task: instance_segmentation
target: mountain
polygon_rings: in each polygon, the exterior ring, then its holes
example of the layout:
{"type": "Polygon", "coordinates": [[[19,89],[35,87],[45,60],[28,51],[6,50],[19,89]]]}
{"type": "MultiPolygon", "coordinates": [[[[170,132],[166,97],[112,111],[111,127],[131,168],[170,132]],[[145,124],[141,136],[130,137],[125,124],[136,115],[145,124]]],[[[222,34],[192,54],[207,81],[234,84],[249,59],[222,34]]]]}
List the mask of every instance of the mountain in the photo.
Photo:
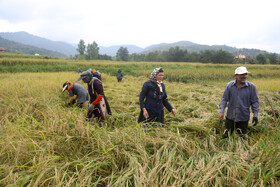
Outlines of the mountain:
{"type": "Polygon", "coordinates": [[[169,43],[163,43],[152,45],[144,49],[143,52],[148,51],[162,51],[167,50],[172,47],[176,47],[177,46],[182,49],[183,48],[190,46],[199,45],[192,42],[186,41],[180,41],[178,42],[173,43],[167,44],[169,43]]]}
{"type": "Polygon", "coordinates": [[[199,52],[207,50],[214,50],[212,51],[222,50],[227,51],[235,55],[237,55],[241,53],[247,56],[256,57],[256,55],[260,54],[261,53],[267,53],[267,51],[256,49],[239,48],[227,46],[228,45],[205,45],[197,44],[192,42],[186,41],[178,41],[180,42],[170,43],[163,43],[149,46],[149,47],[143,49],[142,53],[147,53],[157,51],[166,51],[170,49],[168,48],[174,47],[178,47],[181,49],[186,50],[189,52],[199,52]]]}
{"type": "MultiPolygon", "coordinates": [[[[254,57],[261,53],[267,53],[266,51],[257,49],[237,48],[224,45],[204,45],[195,43],[188,41],[181,41],[173,43],[162,43],[153,45],[143,48],[133,45],[116,45],[108,47],[99,46],[99,54],[105,54],[111,56],[116,56],[117,51],[121,47],[127,47],[129,54],[136,53],[147,53],[155,51],[165,51],[169,50],[169,48],[178,46],[181,49],[186,50],[189,52],[199,52],[207,50],[212,50],[216,51],[221,49],[229,52],[235,55],[237,55],[241,53],[247,56],[254,57]]],[[[28,33],[23,31],[19,32],[0,32],[0,37],[9,40],[23,44],[39,48],[44,49],[55,52],[56,51],[61,54],[61,53],[69,57],[78,54],[77,49],[77,44],[71,44],[63,42],[54,41],[37,36],[28,33]]]]}
{"type": "Polygon", "coordinates": [[[4,38],[5,39],[20,43],[27,45],[36,46],[34,47],[42,48],[53,51],[57,51],[57,52],[65,54],[67,56],[71,56],[69,55],[75,56],[73,55],[77,54],[76,47],[75,47],[72,45],[65,42],[54,41],[37,36],[33,35],[23,31],[19,32],[0,32],[0,37],[4,38]]]}
{"type": "Polygon", "coordinates": [[[99,53],[102,54],[106,54],[110,56],[116,56],[116,54],[120,47],[126,47],[129,52],[129,54],[135,53],[139,53],[143,51],[143,48],[133,45],[113,45],[115,46],[105,47],[100,46],[99,49],[99,53]]]}
{"type": "MultiPolygon", "coordinates": [[[[78,54],[77,50],[77,44],[71,44],[64,42],[62,42],[54,41],[37,36],[28,33],[23,31],[19,32],[0,32],[0,37],[9,40],[27,45],[29,45],[54,51],[65,54],[67,56],[78,54]]],[[[117,45],[108,47],[99,46],[99,53],[102,54],[106,54],[112,56],[116,56],[117,50],[121,47],[127,47],[128,50],[130,54],[135,53],[139,53],[143,51],[143,48],[133,45],[117,45]]]]}
{"type": "Polygon", "coordinates": [[[53,57],[66,58],[66,55],[63,54],[58,52],[49,50],[36,47],[28,45],[23,44],[9,40],[5,39],[1,37],[0,38],[0,47],[4,47],[7,51],[16,52],[21,52],[27,54],[33,55],[37,53],[41,55],[45,55],[53,57]]]}

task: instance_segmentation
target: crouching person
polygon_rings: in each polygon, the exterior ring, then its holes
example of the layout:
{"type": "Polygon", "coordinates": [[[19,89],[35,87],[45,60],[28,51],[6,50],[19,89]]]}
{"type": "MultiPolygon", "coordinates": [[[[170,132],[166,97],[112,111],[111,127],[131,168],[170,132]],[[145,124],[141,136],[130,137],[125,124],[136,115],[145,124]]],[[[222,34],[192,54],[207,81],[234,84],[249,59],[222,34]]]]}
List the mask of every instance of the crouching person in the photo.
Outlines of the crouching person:
{"type": "Polygon", "coordinates": [[[66,89],[69,92],[70,98],[68,102],[68,105],[72,105],[75,104],[79,107],[81,108],[85,102],[89,100],[88,94],[86,89],[81,85],[77,83],[72,83],[68,81],[63,84],[63,88],[62,92],[64,92],[66,89]]]}
{"type": "Polygon", "coordinates": [[[86,83],[88,84],[88,90],[90,97],[89,105],[88,108],[87,119],[92,122],[93,118],[97,118],[101,127],[104,127],[104,119],[105,121],[107,115],[111,115],[111,110],[103,90],[103,86],[101,80],[96,76],[89,71],[84,71],[81,75],[79,79],[76,81],[82,80],[86,83]]]}

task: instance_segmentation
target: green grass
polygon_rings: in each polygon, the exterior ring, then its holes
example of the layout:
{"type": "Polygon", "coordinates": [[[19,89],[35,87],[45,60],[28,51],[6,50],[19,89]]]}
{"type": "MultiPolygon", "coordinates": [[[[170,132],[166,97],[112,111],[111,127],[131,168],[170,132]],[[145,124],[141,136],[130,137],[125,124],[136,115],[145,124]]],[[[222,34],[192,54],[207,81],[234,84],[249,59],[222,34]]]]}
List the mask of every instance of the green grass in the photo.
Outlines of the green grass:
{"type": "Polygon", "coordinates": [[[14,53],[4,52],[0,52],[0,59],[3,58],[9,58],[13,59],[14,58],[20,58],[35,59],[47,59],[54,58],[46,55],[34,56],[36,55],[29,55],[21,53],[14,53]]]}
{"type": "MultiPolygon", "coordinates": [[[[220,85],[230,81],[230,80],[234,79],[234,69],[243,64],[229,64],[221,65],[213,64],[191,63],[160,62],[126,62],[104,61],[78,61],[63,59],[50,59],[6,58],[0,58],[0,73],[38,72],[77,72],[78,68],[85,70],[93,68],[103,73],[113,76],[115,75],[118,69],[122,69],[125,76],[130,75],[138,77],[149,77],[152,70],[156,67],[163,67],[165,71],[165,80],[172,82],[194,83],[220,85]]],[[[280,65],[245,65],[251,73],[249,75],[248,80],[252,80],[263,85],[262,86],[267,90],[275,92],[279,91],[279,87],[277,83],[280,78],[280,65]],[[271,81],[268,82],[264,81],[267,79],[271,81]]]]}
{"type": "MultiPolygon", "coordinates": [[[[104,89],[113,113],[106,121],[106,128],[100,128],[96,121],[92,126],[85,121],[86,109],[72,108],[67,106],[68,93],[62,93],[62,84],[66,81],[75,81],[80,74],[74,72],[6,73],[1,73],[0,97],[0,186],[280,186],[280,146],[279,118],[275,126],[274,115],[270,106],[265,97],[269,98],[274,110],[279,114],[280,108],[280,95],[274,90],[280,90],[277,75],[263,79],[258,77],[251,80],[257,85],[260,102],[259,126],[254,127],[250,124],[249,141],[245,142],[235,134],[226,140],[221,139],[222,128],[219,124],[218,116],[220,100],[225,85],[232,77],[222,80],[207,79],[213,75],[212,65],[188,64],[158,63],[135,63],[93,62],[99,67],[108,68],[112,71],[119,68],[130,69],[134,76],[125,74],[123,82],[118,83],[115,77],[103,72],[103,79],[104,89]],[[138,98],[142,86],[152,69],[164,65],[166,77],[164,81],[170,103],[176,108],[177,116],[173,116],[165,110],[165,128],[143,128],[136,122],[140,111],[138,98]],[[192,81],[174,80],[169,76],[179,76],[187,71],[197,78],[192,81]],[[274,86],[272,91],[268,85],[274,86]]],[[[269,66],[253,66],[248,70],[254,73],[262,73],[266,75],[279,69],[269,66]]],[[[221,69],[226,69],[226,74],[234,70],[234,66],[222,65],[221,69]]],[[[77,62],[59,61],[59,64],[75,66],[77,62]]],[[[47,60],[52,69],[58,62],[47,60]]],[[[92,61],[83,61],[82,65],[89,66],[92,61]]],[[[34,62],[30,68],[36,66],[36,60],[24,63],[34,62]]]]}

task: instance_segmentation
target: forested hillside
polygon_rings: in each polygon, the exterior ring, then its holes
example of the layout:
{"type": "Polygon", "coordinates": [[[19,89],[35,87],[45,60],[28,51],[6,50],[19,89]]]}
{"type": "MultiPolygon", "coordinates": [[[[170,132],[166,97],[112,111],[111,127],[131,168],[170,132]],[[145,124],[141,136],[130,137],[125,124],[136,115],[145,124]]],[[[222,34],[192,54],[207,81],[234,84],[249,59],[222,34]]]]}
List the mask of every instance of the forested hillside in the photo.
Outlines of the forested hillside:
{"type": "Polygon", "coordinates": [[[58,52],[64,54],[62,55],[68,56],[72,55],[73,56],[77,53],[76,48],[72,45],[65,42],[54,41],[44,38],[27,33],[28,32],[4,32],[0,33],[0,37],[16,42],[27,45],[30,45],[36,47],[58,52]]]}
{"type": "Polygon", "coordinates": [[[19,52],[32,55],[37,54],[35,53],[42,55],[47,55],[53,57],[66,58],[66,55],[63,54],[58,52],[45,49],[41,48],[33,47],[35,46],[26,45],[16,42],[5,39],[1,37],[0,38],[0,47],[1,47],[5,48],[7,52],[19,52]]]}

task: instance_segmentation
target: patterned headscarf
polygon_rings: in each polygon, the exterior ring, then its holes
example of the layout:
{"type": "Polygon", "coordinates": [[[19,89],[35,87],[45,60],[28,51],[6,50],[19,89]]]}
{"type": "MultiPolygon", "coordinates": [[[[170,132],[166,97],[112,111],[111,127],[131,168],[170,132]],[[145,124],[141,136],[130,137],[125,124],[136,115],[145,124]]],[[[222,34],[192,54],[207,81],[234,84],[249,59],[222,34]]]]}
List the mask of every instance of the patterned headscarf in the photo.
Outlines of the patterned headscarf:
{"type": "Polygon", "coordinates": [[[160,66],[159,68],[155,68],[151,74],[149,80],[152,82],[157,82],[157,75],[161,72],[163,72],[163,70],[160,66]]]}
{"type": "Polygon", "coordinates": [[[157,103],[159,100],[159,95],[161,94],[162,90],[161,82],[160,84],[157,80],[157,75],[161,72],[163,72],[163,70],[160,66],[159,68],[155,68],[151,74],[149,80],[151,82],[156,86],[157,96],[157,103]]]}

